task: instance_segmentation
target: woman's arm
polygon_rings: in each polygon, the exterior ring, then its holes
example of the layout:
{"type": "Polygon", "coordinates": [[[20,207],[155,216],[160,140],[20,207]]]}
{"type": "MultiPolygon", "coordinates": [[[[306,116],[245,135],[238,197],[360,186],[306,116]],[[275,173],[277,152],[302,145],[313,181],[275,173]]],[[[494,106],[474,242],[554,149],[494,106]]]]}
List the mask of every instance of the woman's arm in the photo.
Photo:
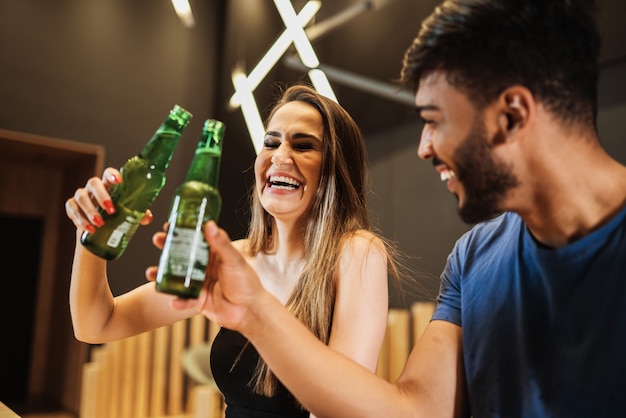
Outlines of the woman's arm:
{"type": "Polygon", "coordinates": [[[345,355],[375,373],[386,329],[388,304],[387,253],[382,241],[367,231],[359,231],[345,239],[341,247],[340,260],[336,277],[336,293],[331,331],[328,346],[334,350],[345,355]]]}
{"type": "MultiPolygon", "coordinates": [[[[196,309],[177,310],[172,308],[171,303],[173,297],[155,292],[153,283],[143,285],[125,294],[114,298],[109,286],[106,270],[108,262],[85,249],[80,242],[80,236],[84,230],[94,231],[102,220],[98,213],[98,206],[103,208],[110,207],[109,187],[122,179],[117,169],[107,168],[101,179],[95,177],[88,180],[86,186],[77,190],[72,198],[68,199],[65,206],[67,215],[77,228],[76,235],[76,242],[69,294],[70,310],[74,332],[77,339],[91,343],[101,343],[138,334],[185,318],[197,313],[196,309]]],[[[144,225],[152,220],[149,212],[142,222],[144,225]]]]}
{"type": "Polygon", "coordinates": [[[106,261],[94,255],[81,246],[78,235],[70,285],[70,310],[75,337],[81,341],[91,343],[102,343],[139,334],[189,317],[199,312],[192,308],[181,310],[171,308],[174,296],[157,292],[154,287],[154,283],[147,283],[114,298],[111,292],[106,274],[106,261]]]}
{"type": "Polygon", "coordinates": [[[375,372],[386,329],[388,306],[387,253],[382,241],[368,231],[359,231],[348,238],[342,246],[337,278],[336,295],[331,333],[328,346],[356,361],[370,370],[375,372]]]}

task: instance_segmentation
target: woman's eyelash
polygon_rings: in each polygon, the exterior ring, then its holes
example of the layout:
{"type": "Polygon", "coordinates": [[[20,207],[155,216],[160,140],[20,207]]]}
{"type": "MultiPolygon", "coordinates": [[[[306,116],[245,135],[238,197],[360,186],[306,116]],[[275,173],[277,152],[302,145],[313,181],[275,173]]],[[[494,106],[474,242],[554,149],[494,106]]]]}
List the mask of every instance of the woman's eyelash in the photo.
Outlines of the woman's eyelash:
{"type": "MultiPolygon", "coordinates": [[[[290,148],[294,150],[303,151],[310,150],[315,148],[313,143],[309,142],[299,142],[290,145],[290,148]]],[[[265,139],[263,145],[266,148],[277,148],[282,144],[278,141],[271,140],[269,139],[265,139]]]]}
{"type": "Polygon", "coordinates": [[[302,143],[299,143],[294,145],[293,148],[300,150],[309,150],[314,148],[312,143],[306,142],[302,143]]]}

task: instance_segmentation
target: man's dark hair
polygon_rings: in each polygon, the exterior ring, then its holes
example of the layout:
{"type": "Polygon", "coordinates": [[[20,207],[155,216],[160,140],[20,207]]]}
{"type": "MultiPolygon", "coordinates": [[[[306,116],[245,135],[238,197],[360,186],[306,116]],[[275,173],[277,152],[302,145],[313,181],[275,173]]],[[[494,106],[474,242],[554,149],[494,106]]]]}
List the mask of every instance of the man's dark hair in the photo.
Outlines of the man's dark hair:
{"type": "Polygon", "coordinates": [[[444,70],[449,83],[462,90],[479,108],[494,100],[506,88],[515,84],[525,85],[545,107],[564,122],[595,123],[599,66],[598,61],[601,42],[596,23],[596,7],[593,0],[447,0],[425,20],[418,35],[405,54],[400,82],[416,90],[422,77],[435,70],[444,70]]]}

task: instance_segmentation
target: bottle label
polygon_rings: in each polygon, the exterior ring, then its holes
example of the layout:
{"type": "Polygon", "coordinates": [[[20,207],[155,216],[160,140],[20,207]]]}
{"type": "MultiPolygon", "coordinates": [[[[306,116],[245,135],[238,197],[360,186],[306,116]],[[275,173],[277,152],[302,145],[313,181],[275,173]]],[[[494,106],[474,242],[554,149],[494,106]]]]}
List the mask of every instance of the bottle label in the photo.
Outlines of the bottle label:
{"type": "Polygon", "coordinates": [[[124,236],[130,231],[135,228],[133,227],[136,223],[132,217],[127,217],[126,220],[116,227],[109,237],[107,241],[107,245],[112,248],[117,248],[123,241],[124,236]]]}
{"type": "Polygon", "coordinates": [[[175,276],[191,278],[192,280],[203,281],[205,277],[206,266],[208,261],[209,248],[202,235],[202,231],[196,229],[177,227],[172,236],[169,257],[169,271],[175,276]]]}

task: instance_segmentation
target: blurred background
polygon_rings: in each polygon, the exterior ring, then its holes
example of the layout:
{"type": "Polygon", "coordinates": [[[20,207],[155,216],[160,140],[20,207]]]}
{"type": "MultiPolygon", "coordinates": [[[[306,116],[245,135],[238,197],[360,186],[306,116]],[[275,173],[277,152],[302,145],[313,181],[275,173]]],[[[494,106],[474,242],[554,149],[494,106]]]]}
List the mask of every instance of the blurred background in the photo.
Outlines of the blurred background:
{"type": "MultiPolygon", "coordinates": [[[[66,377],[84,360],[85,353],[73,338],[66,304],[75,228],[64,215],[63,202],[92,175],[99,175],[104,166],[118,167],[141,149],[176,103],[193,113],[169,168],[167,184],[152,207],[156,220],[136,234],[122,258],[110,263],[111,286],[116,295],[144,282],[144,268],[157,263],[159,254],[149,240],[165,221],[173,190],[184,178],[205,118],[218,118],[227,124],[220,178],[223,205],[220,223],[234,239],[244,237],[248,220],[248,201],[255,150],[240,107],[228,106],[234,90],[232,74],[237,69],[249,75],[286,28],[275,3],[270,0],[190,0],[194,24],[181,20],[169,0],[55,0],[0,0],[0,221],[8,249],[3,254],[5,297],[14,301],[1,307],[3,335],[12,335],[11,344],[3,344],[2,355],[9,363],[0,374],[15,377],[0,386],[0,400],[35,398],[71,406],[76,404],[76,379],[66,377]]],[[[403,54],[417,33],[422,19],[438,4],[438,0],[326,0],[311,19],[307,35],[339,103],[349,111],[365,133],[370,165],[372,214],[378,228],[408,256],[417,281],[391,295],[390,306],[403,307],[416,300],[433,300],[438,290],[438,276],[456,239],[470,227],[458,221],[455,198],[449,194],[431,165],[416,158],[420,125],[409,95],[395,89],[403,54]]],[[[615,158],[626,164],[626,24],[622,0],[600,0],[603,45],[600,87],[599,130],[604,145],[615,158]]],[[[282,86],[309,79],[292,44],[252,91],[262,119],[282,86]]],[[[294,0],[290,4],[298,14],[307,1],[294,0]]]]}

